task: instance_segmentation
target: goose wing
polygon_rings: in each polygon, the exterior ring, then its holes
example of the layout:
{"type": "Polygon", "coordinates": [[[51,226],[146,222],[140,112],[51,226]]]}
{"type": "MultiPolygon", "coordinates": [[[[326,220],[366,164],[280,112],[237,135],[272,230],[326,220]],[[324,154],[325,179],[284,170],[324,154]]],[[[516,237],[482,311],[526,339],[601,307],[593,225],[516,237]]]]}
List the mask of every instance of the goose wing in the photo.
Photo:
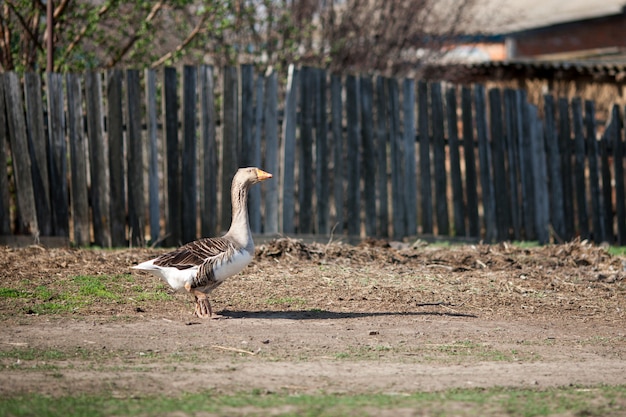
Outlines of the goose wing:
{"type": "Polygon", "coordinates": [[[217,259],[222,259],[236,251],[233,242],[220,236],[219,238],[207,238],[188,243],[173,251],[162,255],[154,260],[154,265],[165,267],[173,267],[180,270],[201,267],[206,268],[207,263],[212,264],[217,259]]]}

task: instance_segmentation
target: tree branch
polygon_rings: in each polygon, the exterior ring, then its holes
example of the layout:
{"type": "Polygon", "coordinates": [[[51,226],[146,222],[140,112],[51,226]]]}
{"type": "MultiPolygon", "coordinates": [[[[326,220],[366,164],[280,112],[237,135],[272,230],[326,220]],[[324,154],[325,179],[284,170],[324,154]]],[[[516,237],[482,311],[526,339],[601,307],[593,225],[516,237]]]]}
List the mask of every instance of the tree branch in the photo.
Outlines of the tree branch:
{"type": "MultiPolygon", "coordinates": [[[[78,34],[74,38],[65,50],[62,59],[59,61],[64,61],[70,54],[80,42],[87,32],[88,28],[88,24],[85,24],[82,28],[78,34]]],[[[111,3],[107,3],[102,6],[98,11],[98,18],[102,17],[105,14],[110,10],[111,3]]]]}
{"type": "Polygon", "coordinates": [[[201,29],[208,18],[210,13],[204,13],[201,19],[184,41],[173,50],[164,55],[156,61],[151,64],[151,68],[155,68],[161,65],[175,54],[183,50],[201,31],[201,29]]]}
{"type": "Polygon", "coordinates": [[[22,27],[36,47],[42,51],[44,50],[43,46],[35,36],[36,35],[32,32],[24,18],[18,11],[15,5],[12,0],[5,0],[5,2],[16,16],[22,27]]]}

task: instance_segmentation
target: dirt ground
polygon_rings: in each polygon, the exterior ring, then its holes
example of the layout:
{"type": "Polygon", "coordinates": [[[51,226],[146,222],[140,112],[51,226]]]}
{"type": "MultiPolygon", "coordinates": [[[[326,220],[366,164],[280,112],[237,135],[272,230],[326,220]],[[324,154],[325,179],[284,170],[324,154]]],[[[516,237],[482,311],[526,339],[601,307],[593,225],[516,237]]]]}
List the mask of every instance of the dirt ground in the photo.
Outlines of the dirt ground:
{"type": "Polygon", "coordinates": [[[155,277],[129,268],[164,251],[153,249],[105,250],[49,249],[36,246],[20,249],[0,247],[0,287],[4,289],[0,302],[0,396],[32,392],[54,395],[106,392],[125,397],[158,394],[176,395],[210,389],[226,393],[241,391],[320,393],[403,393],[454,388],[505,386],[543,388],[568,385],[626,384],[626,261],[584,241],[526,249],[510,245],[427,246],[418,242],[412,245],[367,240],[356,247],[341,243],[311,244],[283,237],[258,246],[255,259],[243,273],[228,280],[210,297],[215,310],[226,318],[219,320],[203,320],[192,317],[193,306],[187,296],[173,293],[155,277]],[[41,306],[54,301],[63,306],[66,294],[82,275],[109,277],[107,282],[120,297],[104,296],[67,311],[41,313],[41,306]],[[35,296],[45,290],[46,297],[35,296]]]}

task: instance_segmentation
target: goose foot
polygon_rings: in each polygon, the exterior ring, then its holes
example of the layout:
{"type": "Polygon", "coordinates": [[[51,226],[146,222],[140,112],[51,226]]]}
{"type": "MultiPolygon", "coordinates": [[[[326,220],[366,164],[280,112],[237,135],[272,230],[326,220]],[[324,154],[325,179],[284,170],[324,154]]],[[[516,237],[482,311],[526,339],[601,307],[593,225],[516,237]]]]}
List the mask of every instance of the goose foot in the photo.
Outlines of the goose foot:
{"type": "Polygon", "coordinates": [[[214,314],[212,310],[211,304],[206,296],[202,297],[196,297],[196,303],[194,313],[197,317],[204,319],[212,319],[217,320],[227,318],[218,314],[214,314]]]}

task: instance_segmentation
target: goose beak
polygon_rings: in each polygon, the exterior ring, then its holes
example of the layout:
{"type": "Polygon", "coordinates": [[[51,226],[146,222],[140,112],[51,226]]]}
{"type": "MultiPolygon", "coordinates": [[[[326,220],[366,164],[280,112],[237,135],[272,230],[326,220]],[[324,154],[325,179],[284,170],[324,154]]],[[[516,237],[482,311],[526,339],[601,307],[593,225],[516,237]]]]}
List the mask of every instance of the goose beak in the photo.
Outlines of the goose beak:
{"type": "Polygon", "coordinates": [[[269,173],[264,171],[257,168],[256,171],[257,177],[259,181],[263,181],[272,178],[272,174],[269,173]]]}

